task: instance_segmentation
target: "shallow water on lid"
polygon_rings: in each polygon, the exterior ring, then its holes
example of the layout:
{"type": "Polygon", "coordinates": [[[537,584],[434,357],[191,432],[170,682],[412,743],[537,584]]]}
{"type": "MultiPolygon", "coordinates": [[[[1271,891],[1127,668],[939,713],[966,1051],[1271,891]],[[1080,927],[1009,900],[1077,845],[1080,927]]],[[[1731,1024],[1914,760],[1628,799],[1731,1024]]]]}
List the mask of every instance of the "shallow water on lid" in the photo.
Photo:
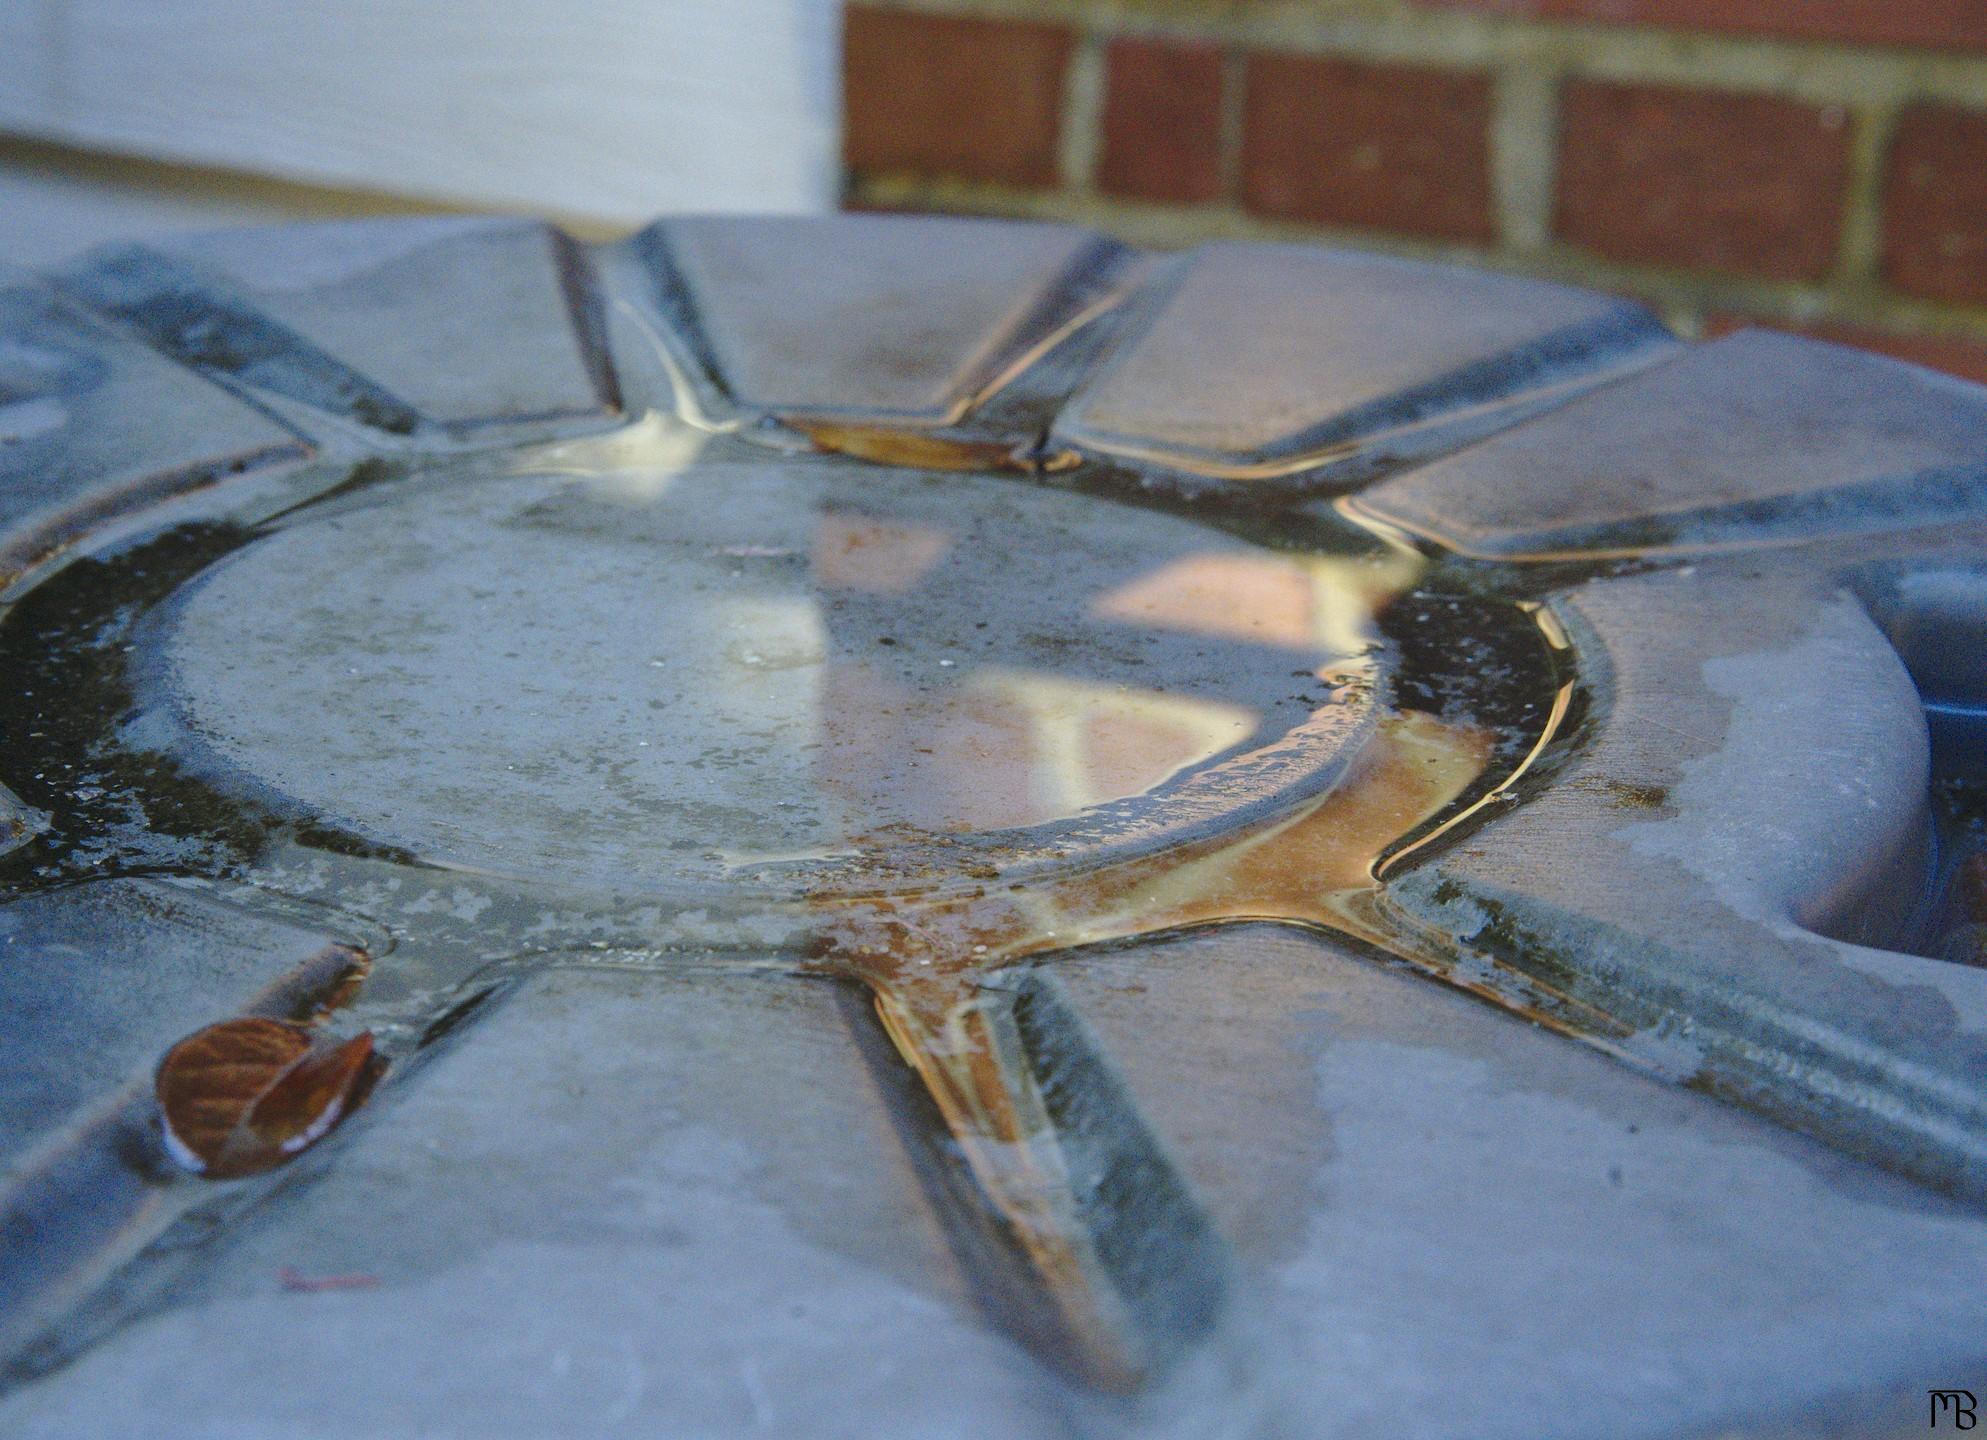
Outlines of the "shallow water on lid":
{"type": "Polygon", "coordinates": [[[861,983],[1058,1309],[1086,1374],[1128,1385],[1163,1359],[1109,1263],[1046,1094],[1052,1089],[1005,975],[1075,947],[1185,925],[1264,917],[1327,927],[1431,965],[1440,958],[1389,925],[1376,876],[1401,844],[1496,798],[1566,716],[1564,644],[1520,604],[1437,583],[1428,557],[1344,525],[1310,525],[1304,549],[1262,544],[1259,521],[1207,523],[1188,505],[1029,478],[929,471],[724,445],[666,461],[639,431],[523,456],[378,475],[254,528],[190,527],[73,565],[24,599],[0,631],[0,648],[28,679],[0,719],[26,770],[15,786],[60,819],[36,860],[40,884],[121,869],[233,876],[376,922],[399,941],[375,966],[357,1006],[391,1055],[408,1051],[504,974],[602,945],[667,965],[671,943],[789,949],[777,964],[861,983]],[[730,939],[712,915],[745,894],[760,926],[730,939]]]}

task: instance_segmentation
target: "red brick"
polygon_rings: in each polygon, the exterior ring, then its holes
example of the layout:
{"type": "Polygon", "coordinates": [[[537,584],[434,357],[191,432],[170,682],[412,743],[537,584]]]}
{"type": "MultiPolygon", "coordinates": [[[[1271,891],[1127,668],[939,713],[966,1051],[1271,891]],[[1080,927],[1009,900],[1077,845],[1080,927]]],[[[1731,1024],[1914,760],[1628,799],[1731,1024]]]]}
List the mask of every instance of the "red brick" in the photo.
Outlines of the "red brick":
{"type": "Polygon", "coordinates": [[[1839,239],[1848,167],[1848,125],[1841,113],[1772,96],[1574,80],[1562,92],[1555,228],[1559,237],[1607,258],[1636,263],[1704,269],[1776,279],[1820,279],[1832,269],[1839,239]]]}
{"type": "Polygon", "coordinates": [[[1488,133],[1492,101],[1489,77],[1478,72],[1366,63],[1261,52],[1247,58],[1242,175],[1243,202],[1251,211],[1268,216],[1473,241],[1495,239],[1488,133]]]}
{"type": "Polygon", "coordinates": [[[1121,40],[1109,46],[1097,186],[1109,194],[1175,204],[1213,200],[1221,192],[1220,133],[1223,67],[1221,51],[1214,45],[1121,40]]]}
{"type": "Polygon", "coordinates": [[[1896,288],[1930,299],[1962,303],[1987,303],[1987,113],[1924,103],[1907,109],[1900,117],[1889,157],[1884,197],[1883,275],[1896,288]]]}
{"type": "Polygon", "coordinates": [[[1707,339],[1746,327],[1766,328],[1869,350],[1987,385],[1987,337],[1976,339],[1952,335],[1893,332],[1833,321],[1798,323],[1723,313],[1706,316],[1703,329],[1707,339]]]}
{"type": "Polygon", "coordinates": [[[1892,45],[1987,51],[1987,8],[1977,0],[1588,0],[1416,0],[1427,8],[1460,9],[1531,18],[1637,24],[1717,32],[1875,45],[1892,45]]]}
{"type": "Polygon", "coordinates": [[[924,15],[850,6],[845,21],[845,159],[851,170],[949,176],[1027,186],[1055,184],[1064,80],[1074,39],[1067,27],[924,15]]]}

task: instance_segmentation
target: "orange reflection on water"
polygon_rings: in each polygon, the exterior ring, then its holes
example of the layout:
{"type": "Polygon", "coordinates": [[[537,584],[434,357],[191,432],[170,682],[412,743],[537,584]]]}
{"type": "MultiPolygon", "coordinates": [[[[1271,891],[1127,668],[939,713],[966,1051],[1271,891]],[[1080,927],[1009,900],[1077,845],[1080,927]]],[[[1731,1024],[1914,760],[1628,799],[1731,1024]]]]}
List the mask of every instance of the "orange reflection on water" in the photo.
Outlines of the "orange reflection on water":
{"type": "Polygon", "coordinates": [[[1136,1384],[1150,1364],[1085,1219],[1084,1181],[1059,1135],[1001,970],[1074,947],[1182,926],[1267,917],[1359,931],[1381,854],[1452,805],[1481,776],[1493,749],[1487,733],[1418,712],[1390,713],[1347,742],[1357,750],[1319,772],[1321,789],[1210,837],[1112,864],[1078,851],[1067,869],[1003,884],[994,865],[960,874],[983,851],[945,849],[944,838],[1030,829],[1155,791],[1182,773],[1271,742],[1266,711],[1207,688],[1232,656],[1235,694],[1253,693],[1290,710],[1291,678],[1326,677],[1372,688],[1377,610],[1413,583],[1424,562],[1406,551],[1341,558],[1246,552],[1219,542],[1086,595],[1072,587],[1073,613],[1042,652],[1056,668],[1016,663],[1016,651],[917,648],[916,594],[942,577],[958,542],[940,529],[836,511],[820,516],[809,551],[812,579],[840,634],[817,671],[814,781],[878,844],[933,843],[925,893],[817,896],[813,969],[862,982],[895,1049],[920,1077],[977,1182],[1030,1262],[1090,1378],[1114,1389],[1136,1384]],[[1140,632],[1187,639],[1160,653],[1189,656],[1201,693],[1119,663],[1108,678],[1095,657],[1140,632]],[[876,596],[901,609],[856,611],[876,596]],[[883,815],[890,824],[866,831],[859,817],[883,815]]]}
{"type": "Polygon", "coordinates": [[[1304,650],[1316,649],[1321,639],[1314,611],[1315,584],[1301,562],[1274,556],[1211,554],[1173,562],[1102,597],[1094,609],[1102,617],[1195,634],[1255,641],[1304,650]]]}
{"type": "Polygon", "coordinates": [[[863,982],[898,1053],[919,1075],[982,1189],[1034,1266],[1091,1380],[1110,1389],[1127,1389],[1143,1381],[1148,1365],[1086,1231],[1081,1194],[1042,1094],[1044,1082],[1018,1040],[1009,996],[990,982],[1007,965],[1067,948],[1189,925],[1270,917],[1356,930],[1361,912],[1356,900],[1375,891],[1374,864],[1389,844],[1446,809],[1480,776],[1492,750],[1486,733],[1410,712],[1385,721],[1343,783],[1294,813],[1238,834],[1110,868],[923,903],[884,898],[823,904],[818,923],[819,969],[863,982]]]}
{"type": "Polygon", "coordinates": [[[1119,798],[1139,795],[1249,737],[1258,719],[1252,710],[1211,701],[1001,669],[970,670],[948,687],[914,689],[873,663],[837,659],[824,667],[820,682],[822,747],[815,768],[817,785],[856,814],[882,810],[931,834],[963,834],[1040,825],[1119,798]]]}

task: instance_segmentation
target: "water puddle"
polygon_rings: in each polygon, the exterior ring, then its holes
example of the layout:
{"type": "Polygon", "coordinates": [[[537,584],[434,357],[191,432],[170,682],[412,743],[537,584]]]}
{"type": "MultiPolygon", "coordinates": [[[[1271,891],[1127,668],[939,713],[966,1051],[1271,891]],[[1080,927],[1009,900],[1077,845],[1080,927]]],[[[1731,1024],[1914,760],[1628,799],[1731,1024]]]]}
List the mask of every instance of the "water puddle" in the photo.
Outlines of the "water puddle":
{"type": "MultiPolygon", "coordinates": [[[[1442,947],[1402,931],[1384,908],[1384,870],[1500,804],[1566,723],[1573,694],[1564,638],[1519,600],[1350,523],[1215,513],[1090,476],[853,432],[821,437],[834,454],[795,456],[649,424],[610,437],[405,473],[385,472],[254,528],[189,523],[75,563],[20,599],[0,629],[0,654],[23,682],[0,706],[9,783],[52,829],[4,861],[14,894],[108,874],[197,875],[258,888],[375,922],[394,937],[352,1009],[393,1060],[466,1023],[493,988],[542,964],[765,964],[864,986],[887,1036],[930,1094],[982,1196],[1000,1215],[1095,1384],[1126,1389],[1155,1372],[1218,1311],[1219,1250],[1134,1115],[1116,1112],[1081,1029],[1041,978],[1068,951],[1179,927],[1265,918],[1327,929],[1448,974],[1442,947]]],[[[1448,975],[1524,1010],[1509,985],[1448,975]]]]}

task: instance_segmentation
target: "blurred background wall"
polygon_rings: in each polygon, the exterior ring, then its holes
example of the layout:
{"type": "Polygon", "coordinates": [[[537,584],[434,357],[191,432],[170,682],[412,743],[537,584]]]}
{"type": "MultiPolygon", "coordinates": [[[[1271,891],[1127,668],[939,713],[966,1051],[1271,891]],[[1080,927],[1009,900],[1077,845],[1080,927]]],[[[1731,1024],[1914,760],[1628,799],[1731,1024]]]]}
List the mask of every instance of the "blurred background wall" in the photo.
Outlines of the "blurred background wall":
{"type": "Polygon", "coordinates": [[[1162,247],[1228,237],[1323,241],[1455,259],[1596,285],[1650,300],[1687,334],[1761,322],[1860,343],[1987,381],[1987,0],[852,0],[700,0],[0,0],[0,259],[39,264],[97,240],[151,229],[444,208],[530,211],[605,236],[660,210],[925,209],[1071,219],[1162,247]]]}
{"type": "Polygon", "coordinates": [[[1651,300],[1687,333],[1762,322],[1872,346],[1987,381],[1987,0],[863,0],[848,7],[846,52],[848,203],[864,207],[941,209],[1072,219],[1166,246],[1219,236],[1330,241],[1484,264],[1605,287],[1651,300]]]}
{"type": "Polygon", "coordinates": [[[0,258],[34,265],[115,234],[255,221],[444,209],[523,211],[562,219],[585,233],[611,233],[666,209],[805,211],[832,208],[839,185],[839,0],[0,0],[0,258]]]}

